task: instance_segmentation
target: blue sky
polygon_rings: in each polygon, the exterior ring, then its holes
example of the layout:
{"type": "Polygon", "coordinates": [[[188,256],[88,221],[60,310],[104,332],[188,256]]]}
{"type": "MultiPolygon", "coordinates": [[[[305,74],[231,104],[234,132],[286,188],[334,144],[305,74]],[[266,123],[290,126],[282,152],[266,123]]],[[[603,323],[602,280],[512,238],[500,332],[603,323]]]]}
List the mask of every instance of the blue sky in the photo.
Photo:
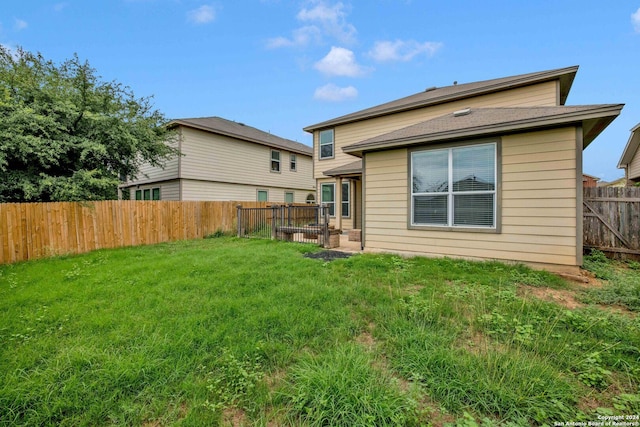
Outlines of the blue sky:
{"type": "Polygon", "coordinates": [[[428,87],[468,82],[575,65],[581,66],[566,104],[626,103],[622,113],[584,152],[584,172],[610,181],[623,175],[616,167],[632,127],[640,121],[640,1],[563,0],[514,1],[510,0],[458,1],[404,0],[43,0],[2,0],[0,11],[0,44],[38,52],[57,62],[77,54],[88,61],[105,80],[116,80],[131,87],[138,97],[153,95],[155,106],[169,118],[218,116],[244,123],[310,145],[311,137],[302,127],[422,91],[428,87]]]}

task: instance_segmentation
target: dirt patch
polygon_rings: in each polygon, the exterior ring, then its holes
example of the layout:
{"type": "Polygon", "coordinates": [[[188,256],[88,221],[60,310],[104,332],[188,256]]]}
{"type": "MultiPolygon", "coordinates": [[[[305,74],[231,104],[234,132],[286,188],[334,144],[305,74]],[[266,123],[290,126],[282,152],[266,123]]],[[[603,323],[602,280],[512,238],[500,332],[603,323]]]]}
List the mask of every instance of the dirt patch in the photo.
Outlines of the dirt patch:
{"type": "Polygon", "coordinates": [[[328,251],[324,251],[312,253],[307,253],[303,256],[307,258],[317,259],[321,259],[327,262],[332,261],[336,259],[342,259],[349,258],[352,254],[344,252],[338,251],[326,250],[328,251]]]}
{"type": "Polygon", "coordinates": [[[238,408],[226,408],[223,413],[223,424],[235,427],[238,427],[246,425],[246,421],[247,417],[244,411],[238,408]]]}
{"type": "Polygon", "coordinates": [[[546,301],[553,302],[569,309],[575,309],[585,306],[577,300],[575,296],[575,291],[563,289],[554,289],[543,287],[537,287],[525,285],[520,285],[517,290],[518,295],[526,298],[531,296],[546,301]]]}

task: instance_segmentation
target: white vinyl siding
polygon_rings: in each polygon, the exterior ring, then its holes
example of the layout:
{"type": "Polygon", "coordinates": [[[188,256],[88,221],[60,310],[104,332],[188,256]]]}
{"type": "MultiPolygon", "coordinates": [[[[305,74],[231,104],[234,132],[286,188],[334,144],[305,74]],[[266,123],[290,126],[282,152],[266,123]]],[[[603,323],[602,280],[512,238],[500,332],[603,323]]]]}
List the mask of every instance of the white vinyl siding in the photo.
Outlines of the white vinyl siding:
{"type": "MultiPolygon", "coordinates": [[[[297,172],[292,172],[285,168],[280,168],[280,173],[271,173],[270,167],[266,167],[265,162],[271,158],[271,148],[263,145],[252,143],[189,128],[183,128],[184,139],[182,146],[182,151],[184,155],[181,159],[181,178],[261,186],[307,189],[312,190],[316,186],[312,177],[312,157],[297,153],[297,172]]],[[[288,152],[280,149],[280,156],[288,152]]]]}
{"type": "Polygon", "coordinates": [[[427,229],[413,229],[408,226],[407,213],[410,209],[409,156],[406,148],[366,154],[365,217],[365,248],[375,251],[393,251],[424,255],[504,260],[554,265],[577,266],[577,231],[577,154],[576,128],[568,127],[558,129],[504,136],[501,140],[501,176],[499,180],[501,233],[484,233],[427,229]]]}
{"type": "MultiPolygon", "coordinates": [[[[322,172],[356,161],[357,157],[344,153],[342,147],[376,136],[409,126],[417,123],[445,115],[464,108],[538,106],[558,106],[557,99],[558,81],[550,81],[529,86],[465,99],[418,109],[393,114],[338,126],[334,127],[334,158],[320,161],[315,159],[314,178],[319,179],[325,177],[322,172]]],[[[314,131],[314,147],[318,151],[320,131],[314,131]]]]}

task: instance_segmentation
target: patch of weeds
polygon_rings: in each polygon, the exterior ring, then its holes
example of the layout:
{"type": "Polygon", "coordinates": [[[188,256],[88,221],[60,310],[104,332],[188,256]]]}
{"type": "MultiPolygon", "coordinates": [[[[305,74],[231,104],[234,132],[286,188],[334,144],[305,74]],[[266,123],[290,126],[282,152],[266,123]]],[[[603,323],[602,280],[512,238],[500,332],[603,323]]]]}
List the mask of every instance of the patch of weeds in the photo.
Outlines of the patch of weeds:
{"type": "Polygon", "coordinates": [[[417,425],[417,402],[401,391],[391,378],[373,367],[371,357],[363,350],[355,345],[345,345],[316,357],[307,356],[292,368],[287,384],[280,393],[281,398],[289,408],[291,421],[295,424],[300,422],[309,426],[359,426],[417,425]]]}
{"type": "Polygon", "coordinates": [[[255,401],[256,389],[264,375],[262,371],[261,361],[259,356],[254,357],[246,356],[241,359],[236,358],[229,350],[224,349],[222,355],[218,358],[215,369],[206,373],[207,381],[207,388],[210,393],[209,398],[203,405],[216,413],[230,407],[238,407],[248,410],[253,409],[250,404],[255,401]]]}
{"type": "Polygon", "coordinates": [[[227,234],[223,229],[219,228],[214,231],[216,232],[204,236],[205,239],[218,238],[226,237],[228,235],[227,234]]]}
{"type": "Polygon", "coordinates": [[[576,367],[580,381],[589,386],[601,390],[605,389],[608,385],[612,372],[607,370],[602,367],[602,359],[599,352],[591,352],[576,367]]]}
{"type": "Polygon", "coordinates": [[[626,412],[628,414],[640,414],[640,394],[631,394],[623,393],[613,398],[613,405],[615,409],[626,412]]]}
{"type": "Polygon", "coordinates": [[[582,299],[586,302],[610,305],[621,305],[632,311],[640,311],[640,274],[634,271],[630,274],[620,273],[614,273],[609,280],[602,288],[590,289],[586,292],[586,296],[582,299]]]}
{"type": "Polygon", "coordinates": [[[596,250],[592,250],[588,255],[584,257],[583,262],[583,268],[589,271],[594,274],[598,278],[608,280],[612,278],[614,272],[612,266],[612,261],[607,258],[603,251],[596,250]]]}

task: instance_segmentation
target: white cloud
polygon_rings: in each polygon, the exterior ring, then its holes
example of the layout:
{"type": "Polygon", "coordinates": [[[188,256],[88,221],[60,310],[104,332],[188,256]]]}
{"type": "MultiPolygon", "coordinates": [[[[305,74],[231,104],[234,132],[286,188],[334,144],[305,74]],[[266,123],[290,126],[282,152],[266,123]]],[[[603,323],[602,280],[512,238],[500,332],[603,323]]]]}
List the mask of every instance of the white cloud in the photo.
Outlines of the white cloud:
{"type": "Polygon", "coordinates": [[[368,70],[359,65],[356,61],[354,53],[350,50],[343,48],[334,46],[324,58],[314,64],[314,68],[326,75],[333,76],[340,76],[357,77],[365,74],[368,70]]]}
{"type": "Polygon", "coordinates": [[[272,38],[267,41],[267,48],[293,47],[299,47],[308,45],[313,39],[317,40],[321,37],[319,29],[314,26],[306,26],[295,30],[293,33],[292,38],[280,37],[272,38]]]}
{"type": "Polygon", "coordinates": [[[634,26],[635,31],[639,33],[640,33],[640,8],[638,8],[638,10],[634,13],[631,16],[631,20],[634,26]]]}
{"type": "Polygon", "coordinates": [[[198,8],[187,12],[187,17],[190,22],[197,24],[205,24],[213,21],[216,17],[215,10],[212,6],[207,5],[203,5],[198,8]]]}
{"type": "Polygon", "coordinates": [[[69,3],[67,2],[62,2],[55,4],[53,7],[54,11],[59,12],[69,6],[69,3]]]}
{"type": "Polygon", "coordinates": [[[313,8],[308,9],[304,8],[297,14],[297,19],[303,22],[309,22],[317,24],[321,27],[324,33],[333,37],[342,43],[350,44],[355,42],[355,36],[357,32],[354,26],[346,21],[347,14],[343,3],[339,2],[333,5],[328,5],[324,0],[317,0],[313,8]]]}
{"type": "Polygon", "coordinates": [[[428,42],[420,43],[414,40],[396,40],[394,41],[379,41],[375,43],[373,49],[368,53],[372,58],[378,62],[399,61],[406,62],[421,54],[425,54],[428,56],[432,56],[442,47],[442,43],[436,42],[428,42]]]}
{"type": "Polygon", "coordinates": [[[314,99],[325,101],[337,102],[357,97],[358,93],[357,89],[353,86],[341,87],[335,85],[331,83],[316,89],[314,95],[314,99]]]}
{"type": "Polygon", "coordinates": [[[14,29],[17,31],[19,31],[27,28],[28,27],[28,23],[25,21],[21,19],[15,18],[14,23],[14,29]]]}

